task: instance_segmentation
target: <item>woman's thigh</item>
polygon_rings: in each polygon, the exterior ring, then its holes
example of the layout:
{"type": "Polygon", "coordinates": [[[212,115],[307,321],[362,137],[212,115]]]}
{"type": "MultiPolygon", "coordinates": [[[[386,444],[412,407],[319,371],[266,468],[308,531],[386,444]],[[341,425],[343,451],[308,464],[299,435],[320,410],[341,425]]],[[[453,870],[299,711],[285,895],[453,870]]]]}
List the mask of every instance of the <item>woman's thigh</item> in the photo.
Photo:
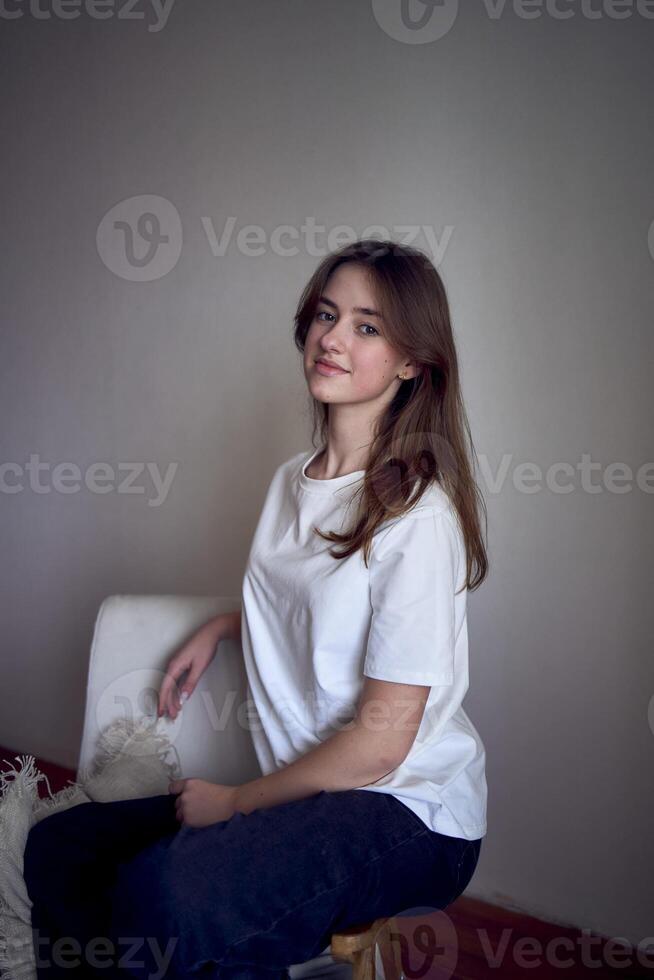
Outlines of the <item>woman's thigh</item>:
{"type": "MultiPolygon", "coordinates": [[[[68,877],[85,868],[102,864],[108,867],[129,858],[161,837],[179,828],[175,810],[175,798],[172,794],[119,801],[83,803],[44,817],[32,827],[28,835],[24,855],[24,874],[27,885],[37,891],[42,884],[45,888],[54,874],[68,877]]],[[[62,884],[61,877],[54,884],[62,884]]]]}
{"type": "Polygon", "coordinates": [[[226,970],[265,964],[267,969],[280,969],[313,958],[328,945],[332,931],[417,906],[445,907],[455,892],[459,858],[466,842],[432,833],[410,809],[388,794],[349,789],[341,792],[323,791],[309,798],[242,814],[204,828],[181,827],[176,834],[163,837],[120,866],[113,901],[112,937],[119,944],[141,936],[144,956],[142,977],[151,975],[156,964],[148,958],[145,937],[156,937],[159,949],[171,951],[171,976],[182,977],[203,964],[219,964],[226,970]]]}
{"type": "MultiPolygon", "coordinates": [[[[65,956],[61,947],[73,942],[79,951],[107,936],[111,914],[110,893],[115,881],[117,867],[122,861],[129,860],[158,839],[175,833],[179,826],[175,813],[175,796],[162,796],[107,802],[88,802],[48,815],[33,826],[28,836],[24,853],[23,872],[27,891],[32,903],[31,918],[38,977],[70,977],[71,960],[65,956]]],[[[96,975],[88,963],[80,969],[84,976],[96,975]]],[[[107,980],[109,976],[105,968],[101,975],[107,980]]]]}

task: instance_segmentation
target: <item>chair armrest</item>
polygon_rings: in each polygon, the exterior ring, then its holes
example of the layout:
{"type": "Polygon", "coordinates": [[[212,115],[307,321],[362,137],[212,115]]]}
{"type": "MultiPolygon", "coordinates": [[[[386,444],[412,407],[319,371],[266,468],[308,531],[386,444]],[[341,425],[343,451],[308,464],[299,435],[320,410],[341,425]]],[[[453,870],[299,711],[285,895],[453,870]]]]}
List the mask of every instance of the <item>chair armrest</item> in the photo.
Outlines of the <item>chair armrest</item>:
{"type": "MultiPolygon", "coordinates": [[[[198,627],[217,614],[240,608],[241,598],[167,595],[142,596],[114,595],[103,600],[95,624],[89,663],[84,724],[78,768],[86,767],[93,760],[98,733],[119,717],[137,721],[146,716],[155,717],[159,689],[170,657],[198,627]]],[[[240,644],[226,639],[220,643],[216,656],[201,678],[192,696],[174,721],[167,716],[158,720],[156,729],[166,733],[179,754],[184,779],[192,776],[233,785],[258,777],[261,773],[254,751],[248,721],[247,701],[248,697],[247,680],[240,644]]]]}

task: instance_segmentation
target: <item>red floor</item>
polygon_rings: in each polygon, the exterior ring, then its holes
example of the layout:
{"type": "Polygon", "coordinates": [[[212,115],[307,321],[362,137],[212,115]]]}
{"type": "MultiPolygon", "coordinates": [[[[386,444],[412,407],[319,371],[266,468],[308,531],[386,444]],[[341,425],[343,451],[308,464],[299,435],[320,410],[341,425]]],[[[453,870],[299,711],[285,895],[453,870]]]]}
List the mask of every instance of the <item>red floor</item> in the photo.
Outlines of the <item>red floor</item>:
{"type": "MultiPolygon", "coordinates": [[[[414,963],[404,964],[406,977],[424,980],[515,980],[529,977],[538,980],[575,980],[579,977],[593,977],[597,980],[619,977],[629,980],[654,977],[654,954],[648,957],[649,963],[642,963],[634,950],[609,939],[583,934],[576,928],[567,928],[462,896],[443,913],[434,913],[434,918],[422,916],[415,930],[414,963]],[[431,928],[438,927],[438,942],[431,928]],[[417,949],[428,950],[419,955],[417,949]],[[430,954],[430,934],[433,946],[430,954]]],[[[53,795],[75,779],[75,771],[38,759],[35,766],[47,776],[53,795]]],[[[9,765],[18,768],[17,755],[26,754],[0,746],[0,771],[7,772],[9,765]]],[[[39,796],[47,796],[47,789],[43,780],[39,785],[39,796]]],[[[386,980],[394,980],[389,973],[386,980]]]]}

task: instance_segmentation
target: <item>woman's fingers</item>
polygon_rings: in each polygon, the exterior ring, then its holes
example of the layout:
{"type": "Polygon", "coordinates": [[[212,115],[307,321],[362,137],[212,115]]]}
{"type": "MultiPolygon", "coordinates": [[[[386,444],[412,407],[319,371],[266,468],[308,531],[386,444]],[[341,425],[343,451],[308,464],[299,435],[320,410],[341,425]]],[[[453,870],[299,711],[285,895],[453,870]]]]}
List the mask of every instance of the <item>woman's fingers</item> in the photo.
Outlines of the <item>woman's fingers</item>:
{"type": "Polygon", "coordinates": [[[170,692],[171,678],[166,673],[159,692],[158,705],[158,713],[160,717],[168,709],[169,696],[170,692]]]}
{"type": "Polygon", "coordinates": [[[181,705],[177,682],[180,676],[188,669],[189,665],[185,659],[181,658],[177,661],[173,660],[168,667],[162,683],[159,695],[159,708],[158,712],[160,716],[167,711],[173,718],[176,717],[176,712],[173,716],[172,711],[177,711],[181,709],[181,705]]]}
{"type": "Polygon", "coordinates": [[[175,692],[170,692],[162,703],[160,711],[160,715],[168,714],[173,720],[175,719],[179,708],[179,706],[175,699],[175,692]]]}

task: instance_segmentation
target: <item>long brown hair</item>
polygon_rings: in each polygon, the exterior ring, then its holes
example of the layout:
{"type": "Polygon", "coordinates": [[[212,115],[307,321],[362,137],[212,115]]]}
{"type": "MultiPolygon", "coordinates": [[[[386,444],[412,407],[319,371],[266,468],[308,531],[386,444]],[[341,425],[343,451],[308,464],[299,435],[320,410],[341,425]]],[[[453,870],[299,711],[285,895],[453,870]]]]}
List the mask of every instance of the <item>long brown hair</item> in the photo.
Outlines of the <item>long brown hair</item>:
{"type": "MultiPolygon", "coordinates": [[[[488,561],[480,527],[480,512],[486,521],[486,504],[473,476],[473,461],[476,457],[461,393],[458,363],[446,293],[441,277],[427,255],[416,249],[387,240],[367,239],[346,245],[322,260],[302,292],[294,318],[294,343],[304,353],[306,338],[330,274],[344,262],[356,262],[369,273],[385,327],[385,337],[396,350],[419,365],[418,375],[402,382],[392,402],[377,419],[363,480],[357,492],[361,494],[353,526],[343,533],[314,529],[322,538],[344,546],[339,553],[329,550],[334,558],[344,558],[361,548],[367,566],[374,532],[386,519],[400,516],[414,507],[432,482],[438,482],[453,503],[464,538],[466,550],[466,589],[475,590],[487,576],[488,561]]],[[[313,407],[313,445],[318,431],[322,449],[327,445],[329,405],[310,396],[313,407]]]]}

